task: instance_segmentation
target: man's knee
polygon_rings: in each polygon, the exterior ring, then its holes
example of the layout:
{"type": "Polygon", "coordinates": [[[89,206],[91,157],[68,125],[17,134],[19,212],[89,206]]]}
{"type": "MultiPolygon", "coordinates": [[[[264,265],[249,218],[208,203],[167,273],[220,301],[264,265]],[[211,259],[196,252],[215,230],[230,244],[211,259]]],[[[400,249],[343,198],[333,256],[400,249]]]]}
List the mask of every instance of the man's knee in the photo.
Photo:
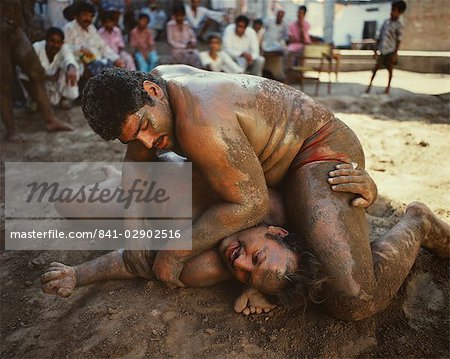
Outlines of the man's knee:
{"type": "Polygon", "coordinates": [[[330,315],[338,319],[349,321],[359,321],[370,317],[381,311],[387,307],[390,301],[379,297],[380,296],[370,295],[362,291],[359,293],[347,293],[347,295],[336,297],[330,300],[328,300],[324,303],[330,315]]]}

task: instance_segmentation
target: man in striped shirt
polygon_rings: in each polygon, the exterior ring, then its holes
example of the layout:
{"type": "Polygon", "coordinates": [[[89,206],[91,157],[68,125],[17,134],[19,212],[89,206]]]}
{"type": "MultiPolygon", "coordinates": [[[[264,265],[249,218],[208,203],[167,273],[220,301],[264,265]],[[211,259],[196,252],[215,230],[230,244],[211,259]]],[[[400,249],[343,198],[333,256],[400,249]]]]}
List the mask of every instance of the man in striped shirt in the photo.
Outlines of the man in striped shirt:
{"type": "Polygon", "coordinates": [[[390,86],[393,73],[393,68],[397,63],[398,57],[397,53],[402,39],[403,30],[403,26],[399,19],[401,15],[406,9],[406,3],[403,1],[397,1],[392,4],[391,14],[389,19],[385,20],[380,31],[375,50],[375,56],[377,62],[373,70],[372,77],[365,93],[369,93],[374,79],[378,69],[385,67],[388,71],[389,74],[388,83],[384,93],[389,95],[390,91],[390,86]]]}

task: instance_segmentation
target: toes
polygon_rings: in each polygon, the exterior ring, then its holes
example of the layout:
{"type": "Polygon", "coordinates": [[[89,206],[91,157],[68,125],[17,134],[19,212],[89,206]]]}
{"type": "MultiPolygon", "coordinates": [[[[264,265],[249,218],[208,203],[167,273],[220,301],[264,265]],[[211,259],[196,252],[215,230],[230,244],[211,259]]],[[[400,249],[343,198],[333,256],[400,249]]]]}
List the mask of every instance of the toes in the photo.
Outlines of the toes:
{"type": "Polygon", "coordinates": [[[242,294],[236,299],[234,305],[234,309],[237,313],[241,313],[247,306],[248,301],[248,297],[244,294],[242,294]]]}
{"type": "Polygon", "coordinates": [[[56,271],[49,271],[41,275],[41,283],[43,284],[58,278],[61,276],[62,272],[63,271],[58,270],[56,271]]]}
{"type": "Polygon", "coordinates": [[[263,310],[263,308],[259,307],[257,307],[255,313],[257,314],[261,314],[263,310]]]}
{"type": "Polygon", "coordinates": [[[266,309],[265,307],[263,311],[266,313],[271,311],[271,308],[266,307],[266,309]]]}
{"type": "Polygon", "coordinates": [[[248,316],[250,313],[250,308],[246,307],[242,312],[244,315],[248,316]]]}
{"type": "Polygon", "coordinates": [[[256,309],[254,306],[250,306],[250,311],[252,314],[255,313],[256,309]]]}

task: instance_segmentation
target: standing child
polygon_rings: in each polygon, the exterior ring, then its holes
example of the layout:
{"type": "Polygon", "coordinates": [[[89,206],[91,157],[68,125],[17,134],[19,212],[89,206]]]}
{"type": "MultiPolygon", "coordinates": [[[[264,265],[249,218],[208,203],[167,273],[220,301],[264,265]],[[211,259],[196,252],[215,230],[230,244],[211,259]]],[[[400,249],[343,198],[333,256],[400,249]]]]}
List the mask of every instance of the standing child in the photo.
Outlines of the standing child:
{"type": "Polygon", "coordinates": [[[136,66],[132,57],[129,53],[124,50],[125,45],[123,37],[122,32],[116,24],[116,17],[113,11],[108,11],[103,14],[102,19],[102,27],[98,31],[99,34],[105,42],[114,52],[120,56],[120,58],[124,63],[126,69],[131,70],[136,70],[136,66]]]}
{"type": "Polygon", "coordinates": [[[401,43],[403,31],[403,26],[399,20],[400,16],[406,9],[406,5],[405,1],[397,1],[392,4],[390,19],[385,20],[380,31],[375,50],[375,57],[377,61],[369,84],[365,93],[369,93],[374,79],[378,69],[385,67],[388,71],[389,77],[387,86],[384,93],[389,95],[390,91],[390,86],[393,74],[393,68],[397,63],[398,57],[397,53],[401,43]]]}
{"type": "Polygon", "coordinates": [[[153,36],[151,31],[148,27],[149,21],[148,15],[144,14],[139,14],[138,19],[138,23],[136,27],[130,32],[130,44],[136,51],[135,57],[138,69],[143,72],[149,72],[158,65],[159,61],[158,55],[155,49],[155,44],[153,36]]]}

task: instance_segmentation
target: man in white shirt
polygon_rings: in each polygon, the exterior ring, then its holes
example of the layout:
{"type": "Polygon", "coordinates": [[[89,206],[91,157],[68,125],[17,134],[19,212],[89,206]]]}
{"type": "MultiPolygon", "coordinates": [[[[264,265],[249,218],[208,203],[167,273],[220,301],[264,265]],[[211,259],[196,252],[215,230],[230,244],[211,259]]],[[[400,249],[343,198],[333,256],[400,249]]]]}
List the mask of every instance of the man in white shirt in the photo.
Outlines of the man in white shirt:
{"type": "Polygon", "coordinates": [[[236,22],[227,26],[224,32],[223,38],[224,49],[241,68],[243,72],[247,72],[254,75],[261,76],[265,60],[261,55],[260,57],[259,44],[256,32],[252,28],[248,26],[249,20],[246,16],[241,15],[236,18],[236,22]]]}
{"type": "Polygon", "coordinates": [[[203,70],[204,69],[217,72],[233,73],[234,74],[241,73],[243,72],[240,66],[225,52],[221,51],[221,47],[222,41],[219,35],[215,33],[213,33],[208,36],[208,41],[209,51],[204,51],[200,52],[200,59],[203,70]]]}
{"type": "Polygon", "coordinates": [[[205,33],[212,23],[212,20],[216,22],[220,25],[222,25],[225,19],[224,14],[221,12],[208,9],[200,5],[200,0],[191,0],[191,5],[185,5],[186,18],[189,24],[196,34],[197,37],[201,39],[205,33]]]}
{"type": "MultiPolygon", "coordinates": [[[[64,33],[58,28],[52,27],[47,30],[45,40],[33,43],[33,47],[45,72],[45,86],[51,103],[54,105],[60,104],[63,109],[70,108],[71,102],[79,96],[78,82],[79,76],[76,60],[68,46],[64,42],[64,33]]],[[[28,77],[22,72],[20,78],[28,81],[28,77]]]]}
{"type": "Polygon", "coordinates": [[[76,18],[64,26],[64,31],[66,43],[70,47],[78,61],[80,68],[87,67],[91,75],[95,75],[101,72],[103,68],[115,66],[124,67],[124,63],[120,58],[104,41],[97,32],[96,28],[92,23],[95,13],[94,7],[90,4],[85,2],[81,2],[76,5],[74,12],[76,18]]]}
{"type": "Polygon", "coordinates": [[[283,21],[285,13],[284,10],[278,10],[275,19],[270,19],[266,22],[265,27],[265,32],[262,44],[262,50],[265,52],[279,52],[283,53],[286,48],[287,28],[287,24],[283,21]]]}

